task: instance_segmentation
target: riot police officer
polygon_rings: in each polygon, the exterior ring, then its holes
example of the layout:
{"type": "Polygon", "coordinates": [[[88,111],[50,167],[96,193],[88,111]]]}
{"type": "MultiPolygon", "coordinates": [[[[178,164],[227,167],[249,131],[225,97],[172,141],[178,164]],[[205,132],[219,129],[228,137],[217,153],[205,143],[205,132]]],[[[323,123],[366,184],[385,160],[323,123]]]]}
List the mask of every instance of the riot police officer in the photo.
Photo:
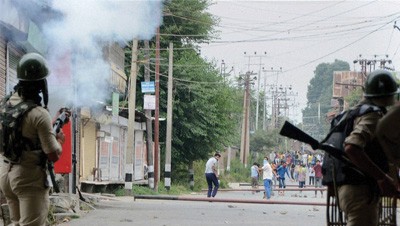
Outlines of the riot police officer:
{"type": "Polygon", "coordinates": [[[20,139],[22,143],[18,147],[14,147],[12,151],[2,150],[2,159],[3,163],[0,170],[0,188],[6,198],[10,211],[10,219],[14,225],[25,225],[40,226],[45,225],[49,209],[49,187],[47,181],[47,174],[45,166],[47,160],[54,162],[58,160],[62,150],[61,147],[65,138],[62,131],[55,135],[52,129],[52,123],[50,115],[47,109],[48,99],[47,83],[46,78],[49,73],[46,61],[40,54],[34,53],[28,53],[23,56],[19,62],[17,68],[17,77],[19,81],[14,88],[14,93],[4,101],[8,107],[12,108],[24,104],[28,106],[33,106],[30,110],[21,115],[21,124],[20,128],[22,139],[20,139]]]}
{"type": "Polygon", "coordinates": [[[352,132],[346,138],[344,143],[346,154],[353,164],[363,172],[363,176],[346,172],[346,182],[338,187],[338,194],[340,206],[344,212],[347,219],[347,226],[378,225],[379,209],[379,195],[392,195],[396,193],[396,188],[391,177],[388,174],[387,162],[385,158],[379,159],[381,156],[385,156],[380,148],[375,135],[375,132],[378,121],[386,111],[385,107],[392,105],[394,103],[397,92],[397,85],[391,73],[385,70],[376,70],[369,74],[365,83],[364,98],[360,104],[367,104],[381,108],[383,111],[374,111],[355,118],[352,132]]]}

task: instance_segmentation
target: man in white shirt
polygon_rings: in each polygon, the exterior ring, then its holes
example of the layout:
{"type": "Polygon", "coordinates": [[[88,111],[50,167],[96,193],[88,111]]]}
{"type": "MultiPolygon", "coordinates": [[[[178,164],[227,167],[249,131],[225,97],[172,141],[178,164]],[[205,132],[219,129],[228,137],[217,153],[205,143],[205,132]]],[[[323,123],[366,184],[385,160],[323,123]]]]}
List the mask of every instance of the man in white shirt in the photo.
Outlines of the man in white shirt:
{"type": "Polygon", "coordinates": [[[208,186],[208,190],[207,197],[215,197],[215,196],[217,193],[219,187],[218,176],[218,169],[217,171],[218,165],[218,161],[221,156],[218,152],[206,162],[205,175],[208,186]],[[213,186],[214,184],[214,188],[213,190],[213,186]]]}
{"type": "Polygon", "coordinates": [[[270,199],[271,195],[271,186],[272,182],[273,172],[272,168],[269,162],[268,163],[268,158],[269,157],[265,156],[263,166],[261,169],[263,170],[263,180],[264,184],[265,192],[266,199],[270,199]]]}

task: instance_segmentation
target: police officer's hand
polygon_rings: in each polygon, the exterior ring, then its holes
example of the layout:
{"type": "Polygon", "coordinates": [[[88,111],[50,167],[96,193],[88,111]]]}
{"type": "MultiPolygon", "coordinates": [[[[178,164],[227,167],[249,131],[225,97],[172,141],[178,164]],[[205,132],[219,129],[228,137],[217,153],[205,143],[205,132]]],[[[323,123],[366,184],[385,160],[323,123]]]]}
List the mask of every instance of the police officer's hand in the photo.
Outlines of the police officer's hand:
{"type": "Polygon", "coordinates": [[[64,108],[60,108],[57,112],[53,121],[55,121],[56,118],[60,116],[59,115],[63,113],[64,111],[65,113],[67,118],[65,122],[66,123],[68,123],[69,119],[72,114],[71,110],[69,108],[63,107],[64,108]]]}
{"type": "Polygon", "coordinates": [[[60,132],[56,134],[56,137],[57,141],[61,144],[59,145],[63,145],[65,141],[65,135],[62,130],[61,128],[60,131],[60,132]]]}
{"type": "Polygon", "coordinates": [[[385,174],[385,176],[378,180],[377,179],[377,183],[378,185],[382,196],[394,196],[398,195],[398,186],[396,186],[394,180],[389,175],[385,174]]]}

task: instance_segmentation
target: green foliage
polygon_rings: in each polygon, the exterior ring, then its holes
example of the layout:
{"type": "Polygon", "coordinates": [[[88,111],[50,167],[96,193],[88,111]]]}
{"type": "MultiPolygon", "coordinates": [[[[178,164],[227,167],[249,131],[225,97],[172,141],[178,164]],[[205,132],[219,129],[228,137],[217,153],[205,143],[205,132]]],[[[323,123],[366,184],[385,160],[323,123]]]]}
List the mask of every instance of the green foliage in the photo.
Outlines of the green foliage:
{"type": "Polygon", "coordinates": [[[188,194],[190,191],[186,185],[186,187],[182,185],[172,184],[169,190],[166,189],[164,184],[161,180],[158,185],[158,191],[155,191],[146,186],[134,185],[132,187],[132,194],[135,195],[157,195],[162,194],[175,195],[188,194]]]}
{"type": "Polygon", "coordinates": [[[158,194],[158,193],[154,191],[154,190],[146,186],[134,185],[132,187],[132,194],[135,195],[154,195],[158,194]]]}
{"type": "MultiPolygon", "coordinates": [[[[174,79],[173,86],[173,107],[172,162],[177,163],[172,165],[174,171],[181,164],[185,165],[196,160],[206,159],[210,153],[220,150],[236,141],[240,133],[238,129],[240,120],[242,104],[238,100],[243,98],[240,92],[226,84],[213,64],[208,62],[199,55],[195,44],[208,41],[214,33],[214,27],[219,21],[206,11],[211,2],[207,0],[172,0],[165,2],[165,13],[163,24],[160,28],[160,34],[177,34],[176,36],[162,35],[160,45],[162,49],[167,48],[170,42],[174,43],[174,48],[181,48],[173,52],[173,75],[174,79]],[[238,131],[237,133],[231,131],[238,131]]],[[[161,61],[160,68],[160,88],[159,107],[160,117],[166,117],[167,107],[167,82],[168,66],[167,61],[161,61]]],[[[139,65],[142,72],[138,74],[137,82],[136,107],[140,110],[143,105],[143,95],[140,91],[140,81],[143,81],[144,68],[139,65]]],[[[160,142],[165,141],[166,123],[160,123],[160,142]]],[[[128,65],[130,64],[131,52],[127,47],[125,54],[128,65]]],[[[160,51],[161,59],[168,59],[169,51],[160,51]]],[[[150,42],[150,50],[155,48],[155,39],[150,42]]],[[[145,61],[142,50],[138,61],[145,61]]],[[[149,65],[151,71],[155,71],[154,62],[149,65]]],[[[154,51],[150,51],[150,59],[155,57],[154,51]]],[[[130,67],[126,66],[126,73],[129,74],[130,67]]]]}
{"type": "MultiPolygon", "coordinates": [[[[164,51],[172,41],[174,45],[173,60],[173,84],[172,155],[172,181],[184,186],[188,185],[187,165],[194,161],[208,159],[210,153],[223,150],[227,146],[240,144],[240,125],[242,113],[243,97],[243,91],[232,86],[225,82],[214,64],[202,58],[197,51],[197,45],[214,38],[216,34],[214,28],[218,21],[214,16],[207,12],[207,8],[212,4],[210,0],[172,0],[165,3],[163,23],[160,29],[160,45],[161,49],[159,107],[160,117],[166,117],[167,107],[168,63],[169,51],[164,51]]],[[[136,107],[140,111],[143,105],[143,95],[140,91],[140,82],[144,80],[145,68],[143,64],[139,64],[139,71],[137,79],[136,107]]],[[[126,60],[126,74],[130,75],[131,50],[128,46],[125,50],[126,60]]],[[[160,123],[159,134],[160,144],[166,141],[166,123],[160,123]]],[[[149,59],[155,59],[155,38],[150,43],[149,59]]],[[[155,64],[152,60],[146,68],[151,71],[151,80],[154,80],[155,64]]],[[[139,51],[138,62],[146,62],[145,51],[139,51]]],[[[204,165],[200,171],[202,175],[197,178],[204,181],[204,165]]],[[[161,153],[165,152],[165,146],[161,144],[161,153]]],[[[139,42],[139,48],[143,50],[144,44],[139,42]]],[[[225,186],[224,178],[221,178],[221,186],[225,186]]]]}
{"type": "Polygon", "coordinates": [[[273,151],[274,149],[278,144],[278,131],[276,130],[270,130],[266,131],[262,130],[257,130],[255,133],[250,136],[250,152],[256,152],[262,154],[268,153],[273,151]]]}
{"type": "Polygon", "coordinates": [[[165,41],[172,41],[181,45],[189,43],[193,43],[206,42],[211,39],[212,35],[215,33],[214,26],[218,24],[218,19],[206,11],[212,2],[208,0],[172,0],[170,1],[166,1],[164,11],[166,12],[164,18],[163,25],[160,29],[166,34],[185,34],[182,36],[172,36],[164,38],[165,41]]]}
{"type": "Polygon", "coordinates": [[[56,225],[57,221],[54,211],[55,211],[55,206],[51,205],[50,205],[47,217],[47,224],[50,225],[56,225]]]}
{"type": "Polygon", "coordinates": [[[205,169],[206,161],[204,160],[198,160],[193,163],[194,173],[194,184],[193,191],[200,192],[201,190],[202,189],[207,188],[204,171],[205,169]]]}
{"type": "Polygon", "coordinates": [[[308,88],[307,97],[308,100],[307,107],[302,111],[304,119],[303,120],[306,132],[317,139],[322,139],[323,135],[326,134],[329,128],[329,123],[324,120],[326,115],[331,109],[333,74],[334,71],[347,71],[351,68],[348,63],[340,60],[336,60],[332,63],[323,63],[319,64],[314,72],[314,77],[310,81],[308,88]]]}
{"type": "Polygon", "coordinates": [[[125,196],[125,189],[123,188],[119,188],[115,190],[114,193],[116,196],[125,196]]]}
{"type": "Polygon", "coordinates": [[[349,108],[354,106],[362,99],[363,95],[363,91],[361,87],[358,87],[358,88],[352,91],[345,99],[345,101],[349,104],[349,108]]]}
{"type": "Polygon", "coordinates": [[[231,132],[237,129],[240,113],[240,104],[238,107],[236,99],[241,97],[236,90],[223,83],[222,79],[212,65],[203,61],[197,54],[192,51],[183,51],[180,56],[183,57],[176,60],[176,64],[188,64],[197,65],[197,67],[188,67],[184,69],[176,69],[174,73],[177,80],[174,84],[175,85],[174,96],[173,129],[172,158],[173,162],[186,163],[197,160],[206,159],[210,153],[223,149],[223,147],[229,145],[236,134],[231,132]]]}
{"type": "Polygon", "coordinates": [[[231,162],[231,167],[229,172],[227,171],[224,176],[225,180],[231,182],[241,182],[248,181],[250,176],[250,168],[245,168],[243,164],[240,161],[240,159],[233,159],[231,162]]]}

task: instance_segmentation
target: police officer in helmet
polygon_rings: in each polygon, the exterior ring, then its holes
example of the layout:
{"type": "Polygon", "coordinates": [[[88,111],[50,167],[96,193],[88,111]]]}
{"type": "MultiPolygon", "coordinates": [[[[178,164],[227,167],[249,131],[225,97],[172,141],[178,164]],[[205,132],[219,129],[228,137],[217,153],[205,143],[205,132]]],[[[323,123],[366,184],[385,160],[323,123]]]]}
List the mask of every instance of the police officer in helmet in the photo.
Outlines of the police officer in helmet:
{"type": "Polygon", "coordinates": [[[49,208],[49,187],[47,182],[46,161],[48,160],[54,162],[58,160],[62,150],[61,147],[65,139],[64,135],[61,130],[58,134],[54,134],[52,127],[52,121],[49,113],[47,109],[48,99],[47,83],[46,78],[49,73],[46,61],[40,54],[34,53],[29,53],[24,55],[18,63],[17,72],[18,83],[14,88],[14,93],[4,101],[10,108],[25,104],[32,107],[21,115],[21,124],[20,128],[22,137],[21,142],[23,143],[15,151],[20,153],[15,155],[6,154],[6,150],[2,150],[2,155],[0,173],[0,189],[6,198],[10,211],[10,219],[14,225],[30,225],[39,226],[46,225],[46,221],[49,208]]]}
{"type": "Polygon", "coordinates": [[[379,207],[379,195],[391,196],[396,194],[396,187],[392,179],[388,174],[387,160],[384,155],[376,138],[375,133],[376,127],[378,122],[386,112],[386,107],[394,104],[395,100],[395,96],[398,92],[397,85],[391,73],[385,70],[376,70],[369,74],[366,80],[364,94],[364,98],[358,105],[366,104],[373,106],[379,107],[382,111],[373,111],[355,118],[352,132],[346,138],[344,142],[345,148],[345,153],[354,165],[363,172],[363,175],[353,174],[346,175],[348,178],[344,184],[338,186],[338,196],[340,206],[344,212],[347,220],[347,226],[370,225],[378,225],[379,207]]]}

